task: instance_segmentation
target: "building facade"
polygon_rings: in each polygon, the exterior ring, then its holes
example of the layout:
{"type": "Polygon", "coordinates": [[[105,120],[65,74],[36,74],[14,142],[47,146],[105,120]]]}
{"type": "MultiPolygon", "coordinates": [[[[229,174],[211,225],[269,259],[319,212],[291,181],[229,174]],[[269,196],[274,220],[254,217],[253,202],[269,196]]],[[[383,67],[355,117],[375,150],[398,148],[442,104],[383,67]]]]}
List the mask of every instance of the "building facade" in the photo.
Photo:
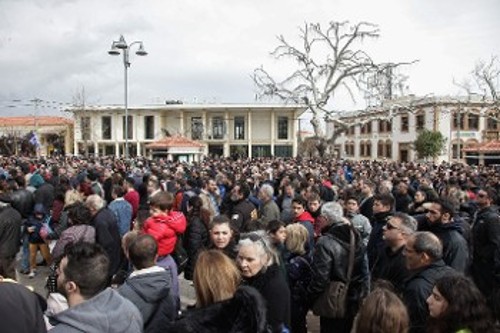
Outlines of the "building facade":
{"type": "Polygon", "coordinates": [[[7,139],[5,143],[8,144],[12,154],[18,155],[21,153],[26,153],[25,148],[22,143],[21,139],[27,136],[35,134],[36,138],[31,139],[31,145],[37,146],[36,153],[41,156],[49,156],[53,154],[59,154],[64,155],[73,153],[73,120],[64,117],[50,116],[39,116],[35,117],[27,116],[19,117],[0,117],[0,137],[7,139]]]}
{"type": "MultiPolygon", "coordinates": [[[[445,148],[437,159],[438,161],[457,162],[465,162],[464,148],[472,147],[486,141],[499,140],[499,134],[500,128],[498,115],[491,101],[485,101],[479,98],[463,98],[434,97],[417,99],[414,96],[386,102],[383,106],[366,111],[353,112],[345,114],[338,118],[342,123],[348,124],[348,129],[338,137],[335,143],[335,152],[338,157],[356,160],[380,160],[385,159],[404,162],[418,160],[418,155],[412,146],[419,134],[424,129],[441,132],[446,139],[445,148]]],[[[332,123],[327,123],[327,130],[330,135],[338,128],[332,123]]]]}
{"type": "MultiPolygon", "coordinates": [[[[297,156],[297,146],[298,117],[306,110],[305,106],[295,105],[202,105],[169,104],[158,106],[132,107],[128,109],[128,143],[130,156],[151,156],[146,146],[167,136],[179,135],[202,143],[203,156],[232,156],[236,155],[249,157],[280,156],[297,156]]],[[[101,107],[74,108],[70,110],[74,115],[75,124],[74,131],[74,150],[76,154],[88,153],[100,156],[106,155],[123,156],[126,144],[125,127],[126,118],[123,107],[101,107]]]]}

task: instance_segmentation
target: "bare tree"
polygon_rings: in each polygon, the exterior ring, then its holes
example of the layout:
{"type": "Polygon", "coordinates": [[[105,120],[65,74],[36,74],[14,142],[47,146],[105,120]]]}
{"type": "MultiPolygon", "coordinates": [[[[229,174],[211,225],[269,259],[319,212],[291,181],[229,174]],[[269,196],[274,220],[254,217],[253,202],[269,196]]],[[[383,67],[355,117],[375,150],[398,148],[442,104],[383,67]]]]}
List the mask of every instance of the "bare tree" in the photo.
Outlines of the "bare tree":
{"type": "MultiPolygon", "coordinates": [[[[377,25],[366,22],[352,24],[347,21],[341,22],[331,21],[325,29],[317,23],[306,23],[301,27],[299,36],[302,43],[300,47],[292,45],[282,35],[278,36],[279,45],[270,54],[277,59],[293,59],[298,67],[282,81],[277,80],[267,71],[262,67],[255,69],[253,75],[253,79],[259,91],[258,96],[263,97],[276,97],[286,102],[303,103],[312,113],[311,123],[313,127],[319,153],[322,157],[329,143],[333,143],[336,137],[343,131],[347,129],[349,125],[341,121],[338,116],[343,112],[335,111],[334,97],[340,88],[345,88],[354,101],[354,90],[362,90],[362,86],[370,73],[376,73],[388,68],[388,64],[382,65],[376,64],[368,54],[362,49],[360,44],[366,39],[376,39],[379,35],[379,29],[377,25]],[[321,125],[323,119],[334,122],[338,126],[338,130],[328,141],[325,137],[321,125]]],[[[391,69],[400,65],[391,63],[391,69]]]]}

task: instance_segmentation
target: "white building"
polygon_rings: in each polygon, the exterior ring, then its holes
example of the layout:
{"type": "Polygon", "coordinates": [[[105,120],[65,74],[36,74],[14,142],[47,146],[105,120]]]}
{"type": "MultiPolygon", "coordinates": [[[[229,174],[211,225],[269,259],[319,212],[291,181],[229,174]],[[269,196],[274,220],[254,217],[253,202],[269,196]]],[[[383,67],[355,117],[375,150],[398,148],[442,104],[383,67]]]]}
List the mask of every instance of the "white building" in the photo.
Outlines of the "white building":
{"type": "MultiPolygon", "coordinates": [[[[491,101],[484,101],[479,98],[465,98],[435,97],[418,99],[413,96],[396,100],[387,101],[382,107],[345,114],[338,118],[343,122],[349,124],[349,129],[337,138],[334,149],[337,155],[342,158],[357,160],[367,160],[386,159],[398,161],[410,161],[418,159],[412,143],[417,139],[419,132],[425,129],[441,132],[446,139],[446,147],[437,159],[439,161],[465,161],[463,148],[472,147],[482,142],[492,140],[498,140],[500,127],[498,123],[498,116],[492,116],[493,111],[493,105],[491,101]]],[[[334,123],[327,123],[327,132],[331,135],[335,130],[334,123]]]]}
{"type": "MultiPolygon", "coordinates": [[[[306,106],[298,105],[199,105],[168,104],[157,106],[131,107],[128,110],[128,134],[129,156],[150,156],[146,146],[167,136],[180,135],[203,143],[203,155],[223,156],[225,157],[237,154],[250,157],[267,156],[297,156],[297,146],[298,118],[306,110],[306,106]]],[[[90,154],[123,156],[126,143],[125,134],[125,115],[123,107],[107,106],[75,108],[70,110],[74,115],[75,122],[74,133],[74,150],[76,154],[83,154],[87,149],[90,154]]]]}

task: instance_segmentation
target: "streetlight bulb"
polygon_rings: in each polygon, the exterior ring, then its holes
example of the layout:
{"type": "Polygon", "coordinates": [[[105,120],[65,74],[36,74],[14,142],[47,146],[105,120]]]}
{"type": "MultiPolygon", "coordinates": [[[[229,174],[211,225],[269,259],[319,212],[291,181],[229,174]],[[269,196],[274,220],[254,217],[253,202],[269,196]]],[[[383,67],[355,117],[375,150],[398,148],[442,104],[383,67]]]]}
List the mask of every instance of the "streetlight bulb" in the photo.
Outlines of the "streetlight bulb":
{"type": "Polygon", "coordinates": [[[109,55],[119,55],[120,53],[119,49],[116,46],[116,42],[113,42],[111,48],[108,52],[109,55]]]}
{"type": "Polygon", "coordinates": [[[145,51],[143,45],[141,41],[139,49],[136,51],[136,55],[143,56],[149,55],[147,54],[149,53],[145,51]]]}
{"type": "Polygon", "coordinates": [[[119,49],[127,49],[128,47],[128,46],[123,36],[124,35],[120,35],[119,41],[115,42],[115,47],[119,49]]]}

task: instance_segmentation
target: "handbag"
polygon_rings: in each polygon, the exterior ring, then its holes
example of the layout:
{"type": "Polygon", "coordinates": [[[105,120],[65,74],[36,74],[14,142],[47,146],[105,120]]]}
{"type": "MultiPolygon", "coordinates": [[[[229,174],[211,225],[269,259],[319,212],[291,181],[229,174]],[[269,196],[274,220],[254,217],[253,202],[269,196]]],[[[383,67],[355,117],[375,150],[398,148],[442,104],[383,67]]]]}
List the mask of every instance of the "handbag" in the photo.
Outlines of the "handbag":
{"type": "Polygon", "coordinates": [[[183,242],[182,235],[178,234],[174,250],[171,255],[177,266],[177,270],[178,274],[180,274],[184,271],[186,266],[187,266],[188,260],[188,255],[183,245],[183,242]]]}
{"type": "Polygon", "coordinates": [[[349,263],[348,261],[347,280],[345,283],[341,281],[331,281],[326,289],[318,298],[314,303],[312,310],[314,315],[322,317],[333,318],[342,318],[346,315],[347,301],[347,296],[354,263],[355,241],[355,237],[352,228],[350,230],[349,263]]]}

